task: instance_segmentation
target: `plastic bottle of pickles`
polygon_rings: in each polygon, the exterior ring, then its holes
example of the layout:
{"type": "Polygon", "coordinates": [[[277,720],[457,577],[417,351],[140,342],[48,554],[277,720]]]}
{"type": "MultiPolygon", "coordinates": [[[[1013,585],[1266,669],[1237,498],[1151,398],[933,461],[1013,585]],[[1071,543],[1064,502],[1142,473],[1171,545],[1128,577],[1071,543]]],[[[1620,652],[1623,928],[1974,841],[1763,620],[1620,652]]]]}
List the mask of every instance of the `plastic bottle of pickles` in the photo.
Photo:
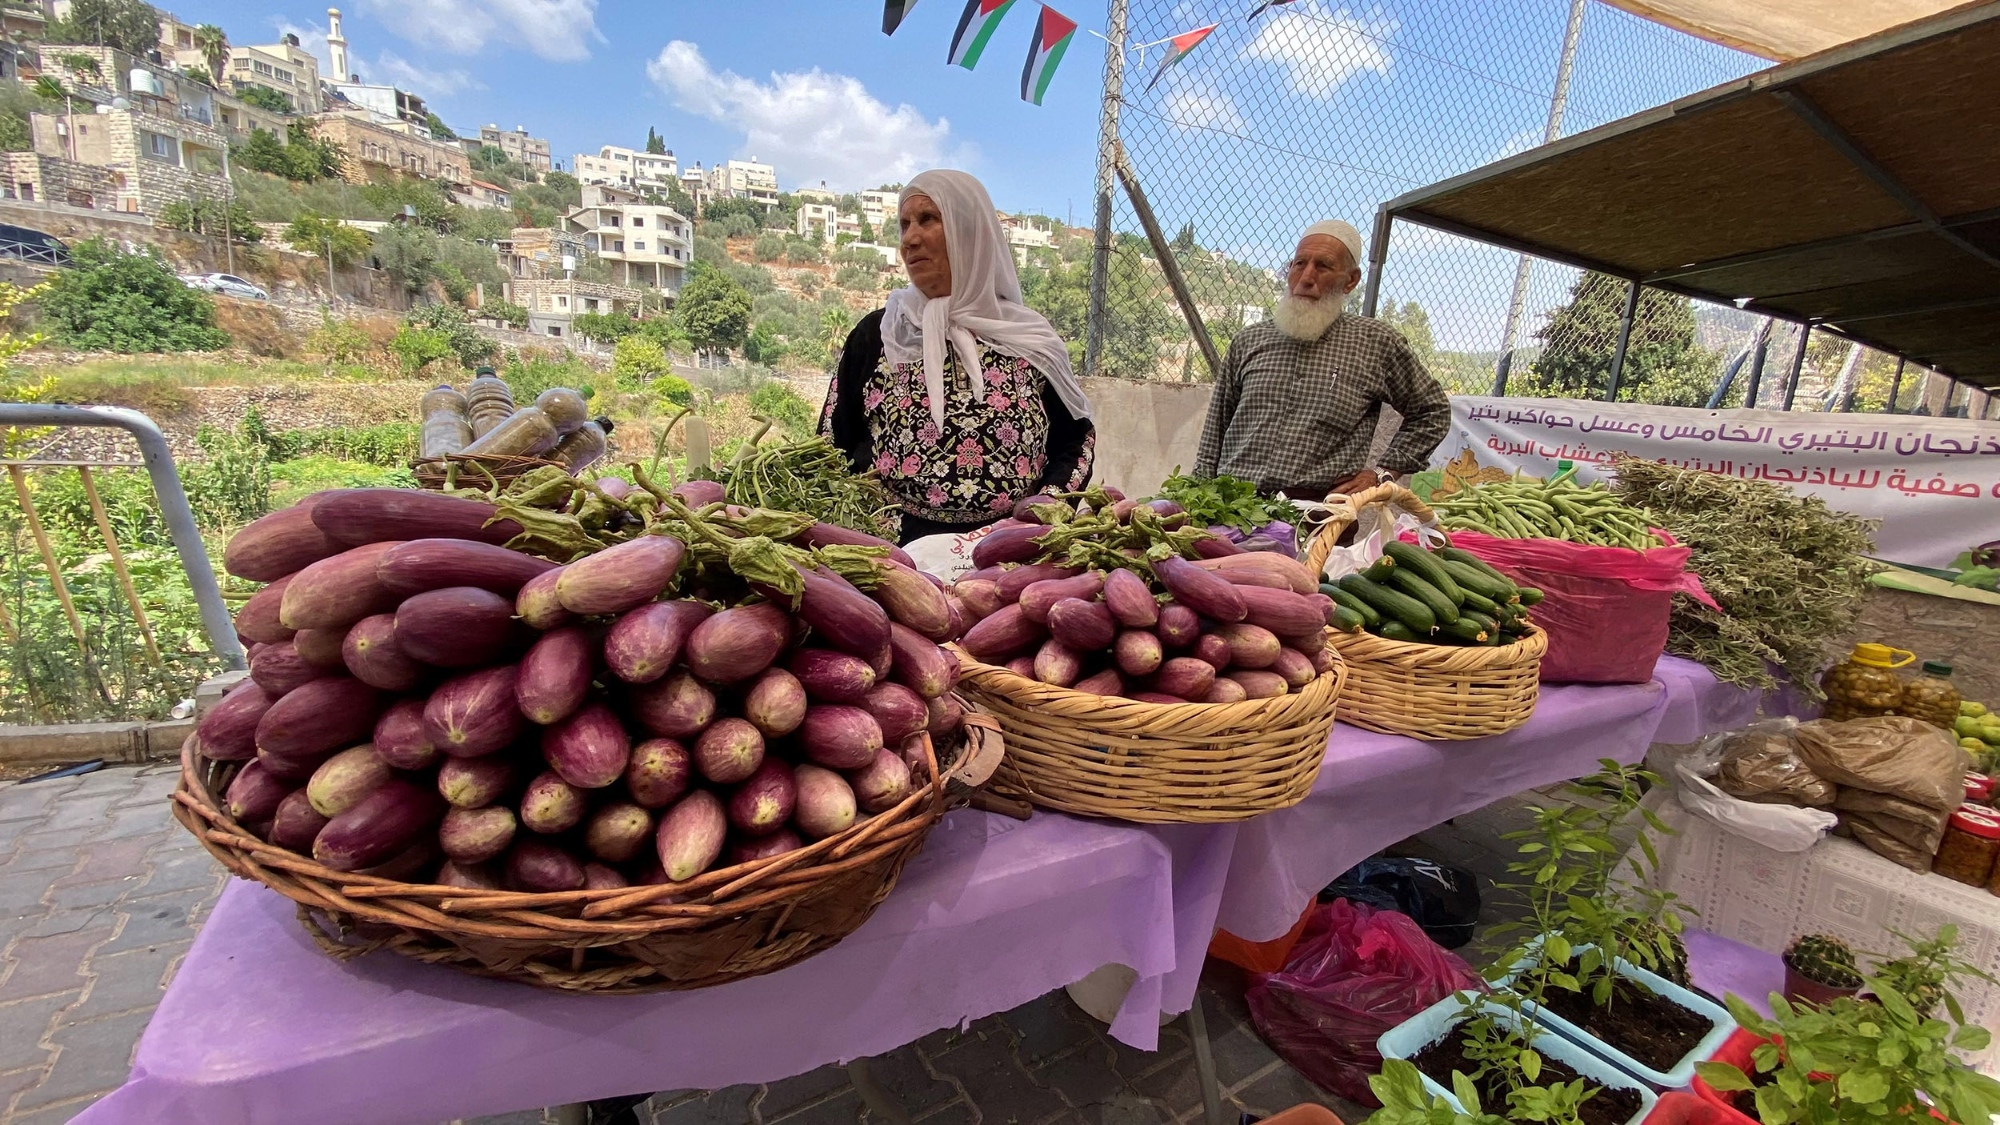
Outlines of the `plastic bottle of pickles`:
{"type": "Polygon", "coordinates": [[[614,428],[612,420],[607,417],[600,417],[583,423],[561,440],[548,457],[566,467],[572,475],[579,475],[586,468],[604,456],[608,448],[608,435],[614,428]]]}
{"type": "Polygon", "coordinates": [[[1856,644],[1847,660],[1832,667],[1822,676],[1821,685],[1827,696],[1825,718],[1843,720],[1884,715],[1895,713],[1903,699],[1903,681],[1892,669],[1908,665],[1916,660],[1913,653],[1874,643],[1856,644]]]}
{"type": "Polygon", "coordinates": [[[461,452],[473,437],[468,415],[469,406],[466,396],[447,384],[442,384],[423,396],[421,404],[422,424],[420,442],[420,457],[431,458],[461,452]]]}
{"type": "Polygon", "coordinates": [[[1922,674],[1905,684],[1897,710],[1899,714],[1917,718],[1951,732],[1959,714],[1960,694],[1950,681],[1954,666],[1944,662],[1926,660],[1921,667],[1922,674]]]}
{"type": "Polygon", "coordinates": [[[492,367],[483,366],[476,369],[475,376],[468,387],[469,418],[474,439],[483,438],[515,413],[515,404],[507,384],[496,376],[492,367]]]}

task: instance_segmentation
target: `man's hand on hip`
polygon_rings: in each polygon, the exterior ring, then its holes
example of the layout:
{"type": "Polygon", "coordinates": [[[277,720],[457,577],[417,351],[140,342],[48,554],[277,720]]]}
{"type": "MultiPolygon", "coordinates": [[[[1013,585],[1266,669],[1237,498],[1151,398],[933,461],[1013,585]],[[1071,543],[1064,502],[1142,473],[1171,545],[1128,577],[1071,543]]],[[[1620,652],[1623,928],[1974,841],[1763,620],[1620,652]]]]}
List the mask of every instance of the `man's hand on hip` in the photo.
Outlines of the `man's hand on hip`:
{"type": "Polygon", "coordinates": [[[1380,481],[1374,470],[1363,470],[1335,484],[1331,490],[1332,494],[1350,495],[1376,486],[1380,481]]]}

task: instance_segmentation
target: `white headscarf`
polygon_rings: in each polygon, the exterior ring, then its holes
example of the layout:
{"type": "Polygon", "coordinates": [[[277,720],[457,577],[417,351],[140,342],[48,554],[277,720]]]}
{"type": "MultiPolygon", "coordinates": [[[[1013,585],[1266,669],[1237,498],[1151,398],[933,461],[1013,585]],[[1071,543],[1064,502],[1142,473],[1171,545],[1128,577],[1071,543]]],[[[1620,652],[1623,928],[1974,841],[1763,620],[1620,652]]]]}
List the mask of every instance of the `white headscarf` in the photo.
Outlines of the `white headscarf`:
{"type": "Polygon", "coordinates": [[[1074,418],[1090,418],[1090,405],[1072,369],[1066,345],[1043,315],[1025,305],[1012,254],[986,189],[975,177],[955,170],[933,170],[918,174],[902,190],[898,204],[917,194],[933,200],[942,216],[950,267],[951,294],[930,300],[912,285],[890,292],[880,330],[886,359],[893,365],[921,361],[933,419],[942,428],[945,411],[944,369],[947,343],[956,348],[976,399],[984,395],[980,341],[999,353],[1027,360],[1049,383],[1074,418]]]}

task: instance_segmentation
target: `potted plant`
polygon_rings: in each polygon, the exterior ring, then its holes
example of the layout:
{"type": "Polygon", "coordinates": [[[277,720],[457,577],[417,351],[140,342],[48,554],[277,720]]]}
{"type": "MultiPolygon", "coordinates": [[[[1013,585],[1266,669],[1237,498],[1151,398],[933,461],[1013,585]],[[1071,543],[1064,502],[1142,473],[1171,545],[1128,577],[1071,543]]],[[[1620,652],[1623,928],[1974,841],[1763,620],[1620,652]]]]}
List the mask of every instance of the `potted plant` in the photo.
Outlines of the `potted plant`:
{"type": "Polygon", "coordinates": [[[1735,1026],[1724,1009],[1667,977],[1687,975],[1681,916],[1674,896],[1647,885],[1658,863],[1650,834],[1671,831],[1639,802],[1657,778],[1642,769],[1605,760],[1600,771],[1571,788],[1590,803],[1536,809],[1533,826],[1506,836],[1518,842],[1518,858],[1508,869],[1525,880],[1508,888],[1527,898],[1526,921],[1494,930],[1497,935],[1519,934],[1526,939],[1500,962],[1509,970],[1499,983],[1522,996],[1532,1018],[1658,1088],[1687,1086],[1697,1061],[1710,1057],[1735,1026]],[[1631,851],[1617,843],[1615,829],[1636,818],[1639,828],[1631,851]]]}
{"type": "MultiPolygon", "coordinates": [[[[1984,979],[1992,979],[1975,966],[1956,957],[1954,953],[1957,935],[1956,925],[1944,925],[1930,940],[1920,940],[1896,931],[1890,931],[1909,948],[1910,952],[1904,956],[1880,962],[1874,974],[1893,985],[1920,1015],[1932,1016],[1943,999],[1947,982],[1960,976],[1974,976],[1984,979]]],[[[1862,999],[1873,999],[1872,994],[1864,993],[1862,999]]]]}
{"type": "Polygon", "coordinates": [[[1509,1093],[1504,1116],[1483,1111],[1477,1084],[1462,1074],[1454,1076],[1455,1093],[1440,1090],[1410,1060],[1386,1058],[1381,1072],[1369,1079],[1369,1086],[1382,1105],[1362,1125],[1505,1125],[1510,1122],[1538,1122],[1547,1125],[1585,1125],[1580,1109],[1594,1094],[1582,1081],[1544,1086],[1526,1085],[1509,1093]]]}
{"type": "Polygon", "coordinates": [[[1839,938],[1822,933],[1796,936],[1781,954],[1785,970],[1784,997],[1791,1002],[1822,1005],[1842,997],[1853,997],[1864,983],[1853,950],[1839,938]]]}
{"type": "Polygon", "coordinates": [[[1766,1019],[1733,994],[1725,1002],[1742,1029],[1762,1040],[1749,1051],[1747,1066],[1719,1060],[1699,1064],[1698,1075],[1711,1090],[1724,1094],[1750,1092],[1755,1115],[1765,1124],[1875,1122],[1927,1113],[1950,1122],[1983,1125],[2000,1109],[2000,1083],[1961,1064],[1953,1051],[1976,1052],[1986,1048],[1991,1038],[1985,1028],[1969,1023],[1948,985],[1970,968],[1949,955],[1957,934],[1947,925],[1928,943],[1914,943],[1911,959],[1940,974],[1936,987],[1948,1020],[1921,1014],[1894,981],[1881,974],[1864,979],[1873,999],[1842,995],[1820,1005],[1794,1004],[1778,993],[1770,996],[1771,1016],[1766,1019]]]}

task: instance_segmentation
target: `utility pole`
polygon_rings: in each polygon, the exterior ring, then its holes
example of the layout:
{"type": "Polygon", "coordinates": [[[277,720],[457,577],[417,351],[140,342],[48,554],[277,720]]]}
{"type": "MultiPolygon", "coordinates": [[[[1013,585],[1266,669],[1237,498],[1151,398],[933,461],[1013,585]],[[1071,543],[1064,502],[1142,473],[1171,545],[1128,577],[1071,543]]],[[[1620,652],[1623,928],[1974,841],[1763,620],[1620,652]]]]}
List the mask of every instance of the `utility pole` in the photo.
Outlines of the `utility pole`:
{"type": "Polygon", "coordinates": [[[228,140],[225,133],[222,158],[223,175],[226,187],[224,209],[225,243],[227,263],[227,272],[234,275],[233,248],[233,181],[230,177],[228,140]]]}
{"type": "Polygon", "coordinates": [[[1120,111],[1128,0],[1109,0],[1106,34],[1106,50],[1095,185],[1094,241],[1089,284],[1084,375],[1098,375],[1105,329],[1104,319],[1112,238],[1112,198],[1120,111]]]}
{"type": "MultiPolygon", "coordinates": [[[[328,306],[330,311],[337,298],[337,291],[334,268],[333,245],[332,241],[333,233],[330,226],[326,234],[328,278],[329,276],[328,306]]],[[[337,220],[326,220],[331,223],[337,220]]]]}
{"type": "MultiPolygon", "coordinates": [[[[1587,0],[1572,0],[1559,59],[1551,107],[1545,122],[1543,144],[1551,143],[1560,136],[1587,0]]],[[[1515,348],[1525,307],[1525,301],[1533,263],[1528,255],[1519,255],[1501,347],[1503,357],[1515,348]]]]}

